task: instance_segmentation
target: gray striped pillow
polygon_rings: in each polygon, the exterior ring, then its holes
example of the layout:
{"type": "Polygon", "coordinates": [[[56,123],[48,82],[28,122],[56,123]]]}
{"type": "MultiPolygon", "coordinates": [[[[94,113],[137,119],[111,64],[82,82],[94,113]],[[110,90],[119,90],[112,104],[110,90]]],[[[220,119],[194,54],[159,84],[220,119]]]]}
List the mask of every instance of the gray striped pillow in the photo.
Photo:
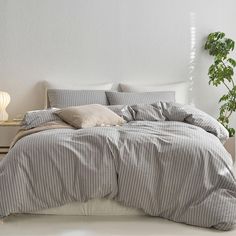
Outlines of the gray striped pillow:
{"type": "Polygon", "coordinates": [[[48,89],[47,93],[48,99],[48,106],[51,107],[64,108],[72,106],[77,106],[91,104],[95,104],[108,105],[107,96],[106,98],[105,90],[70,90],[52,89],[48,89]]]}
{"type": "Polygon", "coordinates": [[[134,120],[132,115],[130,111],[128,106],[126,105],[111,105],[106,107],[108,107],[108,108],[121,117],[126,121],[128,122],[134,120]]]}
{"type": "Polygon", "coordinates": [[[24,129],[29,129],[37,127],[45,123],[53,121],[61,121],[61,120],[54,112],[58,110],[59,109],[53,108],[52,109],[40,110],[30,111],[26,113],[22,122],[22,125],[24,129]]]}
{"type": "Polygon", "coordinates": [[[166,119],[162,113],[162,109],[160,101],[156,103],[152,104],[141,104],[133,105],[129,107],[134,118],[134,120],[139,121],[163,121],[166,119]]]}
{"type": "Polygon", "coordinates": [[[154,103],[159,101],[170,102],[175,102],[175,92],[170,91],[162,92],[148,92],[132,93],[118,92],[106,91],[107,98],[109,102],[110,105],[126,105],[145,104],[149,104],[154,103]]]}

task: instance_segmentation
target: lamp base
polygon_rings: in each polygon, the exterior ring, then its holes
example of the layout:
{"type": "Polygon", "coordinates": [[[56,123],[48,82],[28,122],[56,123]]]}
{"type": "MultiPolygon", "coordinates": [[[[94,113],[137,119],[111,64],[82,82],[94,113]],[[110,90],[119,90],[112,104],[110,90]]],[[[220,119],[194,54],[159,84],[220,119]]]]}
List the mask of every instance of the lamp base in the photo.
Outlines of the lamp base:
{"type": "Polygon", "coordinates": [[[0,111],[0,122],[7,121],[9,116],[8,117],[8,113],[4,110],[2,111],[0,111]]]}

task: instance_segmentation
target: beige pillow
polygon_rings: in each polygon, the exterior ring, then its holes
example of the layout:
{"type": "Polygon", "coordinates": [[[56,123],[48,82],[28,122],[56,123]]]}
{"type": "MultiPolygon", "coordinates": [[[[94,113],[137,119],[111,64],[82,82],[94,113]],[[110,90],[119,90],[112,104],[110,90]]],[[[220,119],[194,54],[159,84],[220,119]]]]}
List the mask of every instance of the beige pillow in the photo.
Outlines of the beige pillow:
{"type": "Polygon", "coordinates": [[[86,105],[70,107],[59,110],[55,112],[61,119],[68,123],[76,128],[85,128],[97,126],[105,126],[120,125],[126,122],[125,121],[125,120],[116,114],[108,108],[102,105],[98,104],[89,104],[91,105],[86,105]]]}

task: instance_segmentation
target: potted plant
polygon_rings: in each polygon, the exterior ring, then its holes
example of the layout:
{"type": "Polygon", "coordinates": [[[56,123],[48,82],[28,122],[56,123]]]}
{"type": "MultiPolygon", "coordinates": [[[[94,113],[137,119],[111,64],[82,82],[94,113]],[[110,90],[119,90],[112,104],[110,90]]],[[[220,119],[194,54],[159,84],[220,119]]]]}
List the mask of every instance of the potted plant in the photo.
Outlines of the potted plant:
{"type": "Polygon", "coordinates": [[[207,40],[205,44],[205,49],[208,51],[210,55],[214,57],[214,63],[210,66],[208,71],[209,79],[209,83],[216,87],[222,85],[226,88],[227,92],[220,98],[219,103],[221,104],[219,118],[218,116],[218,121],[228,130],[230,138],[227,142],[226,145],[230,150],[233,155],[235,159],[235,129],[229,125],[231,115],[236,111],[236,87],[234,79],[234,70],[236,66],[236,60],[230,57],[230,53],[234,50],[235,42],[231,39],[225,37],[225,33],[221,32],[215,32],[208,35],[207,40]]]}

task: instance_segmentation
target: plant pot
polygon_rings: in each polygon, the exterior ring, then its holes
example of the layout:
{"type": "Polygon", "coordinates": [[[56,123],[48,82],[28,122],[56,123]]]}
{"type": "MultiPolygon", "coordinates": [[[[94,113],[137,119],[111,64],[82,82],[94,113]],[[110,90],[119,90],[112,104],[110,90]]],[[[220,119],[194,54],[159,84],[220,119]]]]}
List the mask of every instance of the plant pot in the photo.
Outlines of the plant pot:
{"type": "Polygon", "coordinates": [[[226,142],[224,145],[226,149],[230,154],[233,160],[234,163],[236,158],[235,155],[235,137],[230,137],[226,142]]]}

